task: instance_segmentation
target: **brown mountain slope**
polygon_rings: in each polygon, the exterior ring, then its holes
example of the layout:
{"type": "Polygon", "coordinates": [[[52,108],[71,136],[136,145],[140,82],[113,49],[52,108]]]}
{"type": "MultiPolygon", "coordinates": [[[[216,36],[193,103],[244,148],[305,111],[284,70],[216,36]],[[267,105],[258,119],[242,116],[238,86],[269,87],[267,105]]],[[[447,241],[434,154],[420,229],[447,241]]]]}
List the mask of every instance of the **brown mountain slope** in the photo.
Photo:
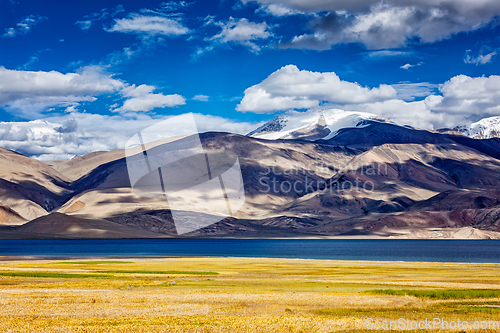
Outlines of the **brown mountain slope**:
{"type": "MultiPolygon", "coordinates": [[[[262,191],[262,186],[259,182],[263,174],[269,171],[274,176],[292,181],[299,181],[303,178],[304,173],[308,173],[310,178],[317,180],[327,179],[333,176],[336,171],[361,151],[328,145],[319,145],[307,142],[299,143],[288,141],[274,141],[260,140],[237,135],[228,135],[209,133],[203,137],[203,145],[208,149],[215,152],[226,151],[239,156],[245,187],[245,193],[247,200],[244,207],[236,215],[240,218],[257,217],[298,197],[299,193],[278,191],[277,193],[266,193],[262,191]],[[288,170],[292,173],[284,175],[288,170]]],[[[86,176],[73,183],[74,189],[81,191],[57,211],[62,212],[67,212],[72,215],[88,218],[104,218],[141,209],[159,210],[169,208],[168,204],[163,198],[148,198],[137,196],[130,188],[129,177],[125,159],[121,159],[101,165],[86,176]],[[72,212],[67,211],[78,201],[82,203],[81,208],[72,212]]]]}
{"type": "MultiPolygon", "coordinates": [[[[439,194],[456,191],[489,191],[494,199],[500,176],[500,162],[492,157],[465,146],[452,143],[447,139],[438,144],[386,144],[375,146],[367,150],[354,150],[343,147],[306,142],[258,140],[234,135],[207,134],[202,141],[206,148],[226,149],[239,156],[245,185],[246,204],[237,214],[238,219],[251,222],[234,223],[233,232],[243,235],[247,234],[262,235],[277,234],[275,230],[294,235],[307,234],[349,234],[376,220],[365,221],[365,216],[386,217],[415,208],[425,210],[425,201],[434,198],[434,206],[450,205],[440,199],[439,194]],[[371,184],[368,191],[364,189],[354,190],[343,184],[354,184],[357,180],[361,184],[371,184]],[[279,186],[285,183],[301,183],[295,190],[285,191],[279,186]],[[309,189],[305,189],[305,176],[314,183],[309,189]],[[352,223],[353,219],[360,220],[362,226],[352,223]],[[336,228],[328,228],[333,223],[336,228]],[[278,186],[272,189],[273,182],[278,186]]],[[[100,184],[76,197],[62,208],[67,210],[79,201],[85,205],[69,214],[90,218],[109,218],[116,222],[145,220],[148,211],[168,209],[168,204],[162,200],[138,197],[127,188],[128,179],[126,165],[119,159],[88,178],[106,175],[100,184]]],[[[473,196],[463,196],[458,204],[464,208],[475,207],[473,196]]],[[[149,230],[162,228],[155,223],[137,223],[133,225],[149,230]]],[[[418,228],[425,229],[425,224],[432,226],[434,217],[428,214],[418,228]]],[[[231,233],[226,225],[220,227],[221,235],[231,233]]],[[[400,233],[405,233],[411,225],[399,225],[400,233]]],[[[163,223],[173,223],[166,216],[163,223]]],[[[372,235],[379,230],[372,226],[372,235]]],[[[384,236],[397,233],[377,233],[384,236]]],[[[206,228],[207,235],[214,233],[206,228]]],[[[204,235],[202,230],[195,235],[204,235]]]]}
{"type": "Polygon", "coordinates": [[[25,219],[29,220],[46,214],[53,209],[61,205],[72,192],[69,190],[70,180],[44,163],[6,149],[0,148],[0,203],[10,207],[25,219]]]}
{"type": "Polygon", "coordinates": [[[60,195],[61,194],[67,192],[67,187],[70,181],[69,179],[43,162],[39,161],[6,149],[0,147],[0,178],[18,184],[32,184],[32,186],[38,185],[53,193],[60,195]]]}
{"type": "MultiPolygon", "coordinates": [[[[87,175],[101,165],[125,158],[125,152],[122,148],[117,150],[107,151],[97,151],[81,156],[77,156],[72,159],[68,160],[47,161],[44,163],[72,181],[76,181],[87,175]]],[[[152,147],[156,146],[171,140],[172,139],[167,139],[163,140],[159,140],[152,143],[148,146],[152,147]]],[[[136,149],[137,153],[141,153],[139,149],[136,149]]]]}
{"type": "Polygon", "coordinates": [[[21,224],[26,222],[27,221],[16,212],[7,206],[1,205],[0,206],[0,224],[3,225],[12,225],[21,224]]]}
{"type": "Polygon", "coordinates": [[[87,154],[83,156],[78,156],[69,160],[50,161],[44,162],[49,166],[72,181],[76,181],[91,172],[100,165],[124,158],[125,156],[124,150],[114,150],[112,151],[100,151],[87,154]]]}
{"type": "Polygon", "coordinates": [[[490,209],[462,209],[450,211],[434,211],[412,212],[406,212],[396,215],[381,218],[374,223],[370,224],[373,230],[380,230],[389,233],[393,233],[394,236],[409,238],[414,238],[420,234],[427,233],[429,236],[433,234],[437,237],[447,236],[453,238],[479,238],[500,239],[500,209],[496,208],[490,209]]]}
{"type": "MultiPolygon", "coordinates": [[[[458,142],[453,135],[417,130],[389,124],[374,123],[365,128],[345,129],[330,142],[316,142],[285,140],[265,140],[225,133],[205,133],[201,135],[201,141],[210,159],[223,153],[239,157],[245,190],[245,204],[232,218],[193,232],[186,236],[272,236],[329,235],[422,236],[435,237],[442,228],[444,237],[466,236],[475,237],[495,237],[495,232],[500,232],[496,210],[500,200],[500,161],[497,157],[496,141],[482,140],[458,142]],[[467,218],[458,218],[457,212],[466,212],[467,218]],[[368,134],[358,135],[360,130],[368,130],[368,134]],[[352,144],[355,148],[340,144],[352,144]]],[[[147,198],[134,193],[130,187],[126,162],[121,151],[95,153],[64,162],[49,162],[57,171],[40,162],[31,163],[27,157],[10,155],[9,159],[23,161],[26,175],[19,175],[11,166],[4,169],[0,181],[0,203],[11,208],[24,218],[33,219],[54,209],[61,214],[51,214],[44,223],[26,224],[26,229],[19,228],[18,233],[37,234],[52,234],[64,237],[75,237],[79,232],[86,237],[121,237],[135,231],[147,234],[176,235],[168,202],[162,198],[147,198]],[[34,174],[33,181],[28,176],[30,171],[34,174]],[[42,171],[30,170],[39,166],[42,171]],[[118,224],[128,229],[117,229],[118,224]]],[[[188,160],[176,164],[174,174],[183,170],[188,160]]],[[[150,145],[160,150],[164,143],[158,142],[150,145]]]]}
{"type": "Polygon", "coordinates": [[[44,203],[46,198],[46,194],[50,195],[50,193],[42,188],[42,192],[13,183],[0,179],[0,203],[12,209],[20,214],[25,220],[30,220],[40,216],[46,215],[47,211],[42,206],[44,203]]]}
{"type": "Polygon", "coordinates": [[[125,225],[103,220],[89,220],[63,214],[59,213],[51,213],[51,214],[38,218],[17,228],[16,231],[25,234],[30,234],[40,236],[46,235],[57,236],[68,238],[147,238],[164,237],[166,236],[144,230],[129,227],[125,225]]]}

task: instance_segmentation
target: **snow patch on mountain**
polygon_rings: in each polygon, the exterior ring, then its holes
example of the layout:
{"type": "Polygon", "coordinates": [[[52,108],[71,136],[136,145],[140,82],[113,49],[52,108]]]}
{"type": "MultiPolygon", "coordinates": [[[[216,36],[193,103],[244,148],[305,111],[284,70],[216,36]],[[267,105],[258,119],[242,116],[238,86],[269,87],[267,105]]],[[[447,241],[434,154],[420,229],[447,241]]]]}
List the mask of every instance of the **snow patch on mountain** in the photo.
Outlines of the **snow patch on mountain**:
{"type": "Polygon", "coordinates": [[[500,116],[495,116],[493,117],[485,118],[481,120],[470,125],[464,125],[455,127],[454,130],[472,138],[479,139],[484,139],[495,138],[500,137],[500,116]]]}
{"type": "Polygon", "coordinates": [[[254,134],[261,133],[278,132],[284,129],[290,117],[285,115],[278,115],[277,117],[261,126],[253,131],[247,134],[247,136],[253,136],[254,134]]]}
{"type": "Polygon", "coordinates": [[[361,112],[346,111],[338,109],[325,109],[323,110],[312,110],[305,112],[290,112],[283,115],[279,115],[275,118],[257,129],[246,135],[270,140],[283,139],[306,139],[315,140],[322,139],[327,140],[333,138],[341,128],[359,128],[369,126],[369,120],[387,122],[389,121],[371,113],[361,112]]]}

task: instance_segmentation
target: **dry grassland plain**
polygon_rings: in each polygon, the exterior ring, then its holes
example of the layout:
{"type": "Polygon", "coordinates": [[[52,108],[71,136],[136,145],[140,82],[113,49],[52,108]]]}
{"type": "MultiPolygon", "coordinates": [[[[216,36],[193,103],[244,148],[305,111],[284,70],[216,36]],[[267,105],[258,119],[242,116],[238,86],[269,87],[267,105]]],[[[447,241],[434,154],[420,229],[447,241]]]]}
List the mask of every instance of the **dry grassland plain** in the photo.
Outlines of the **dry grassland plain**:
{"type": "MultiPolygon", "coordinates": [[[[169,258],[165,259],[137,259],[5,260],[0,262],[0,332],[369,332],[367,321],[394,321],[400,318],[416,321],[439,318],[449,321],[484,321],[500,321],[500,264],[371,262],[242,258],[169,258]]],[[[450,330],[456,332],[499,332],[496,328],[474,330],[470,328],[450,330]]],[[[418,331],[448,331],[439,327],[418,331]]]]}

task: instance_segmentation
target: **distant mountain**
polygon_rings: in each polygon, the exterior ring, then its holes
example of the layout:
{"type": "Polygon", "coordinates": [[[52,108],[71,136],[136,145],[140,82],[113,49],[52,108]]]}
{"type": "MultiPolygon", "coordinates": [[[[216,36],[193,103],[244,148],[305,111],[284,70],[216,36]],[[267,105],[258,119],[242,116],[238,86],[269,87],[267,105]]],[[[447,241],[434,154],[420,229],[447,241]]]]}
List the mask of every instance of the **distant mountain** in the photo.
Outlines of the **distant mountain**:
{"type": "Polygon", "coordinates": [[[312,141],[320,139],[327,140],[335,136],[340,129],[349,128],[361,128],[367,126],[367,121],[388,122],[390,121],[370,113],[362,112],[353,112],[336,109],[326,109],[304,112],[296,112],[278,116],[272,120],[246,135],[269,140],[284,139],[299,139],[312,141]]]}
{"type": "Polygon", "coordinates": [[[454,130],[463,134],[469,137],[477,139],[481,139],[500,138],[500,116],[495,116],[493,117],[485,118],[481,120],[470,125],[464,125],[455,127],[454,130]]]}
{"type": "Polygon", "coordinates": [[[13,212],[8,212],[4,210],[9,216],[13,213],[20,216],[26,220],[30,220],[45,215],[50,211],[58,207],[66,201],[71,194],[71,190],[68,188],[70,184],[70,180],[46,164],[42,162],[0,147],[0,204],[10,208],[13,212]]]}
{"type": "MultiPolygon", "coordinates": [[[[200,134],[200,141],[206,151],[235,154],[239,158],[246,199],[242,208],[230,217],[181,237],[312,237],[335,236],[421,238],[500,238],[500,138],[474,139],[453,131],[428,131],[395,124],[367,113],[324,110],[315,112],[282,115],[246,136],[213,132],[200,134]]],[[[70,160],[44,163],[5,149],[0,149],[0,238],[81,237],[178,237],[169,204],[162,198],[143,198],[131,190],[124,151],[96,152],[70,160]]],[[[175,167],[183,171],[189,161],[181,162],[175,167]]],[[[154,142],[150,146],[161,147],[165,142],[154,142]]],[[[188,207],[191,213],[197,207],[188,207]]]]}

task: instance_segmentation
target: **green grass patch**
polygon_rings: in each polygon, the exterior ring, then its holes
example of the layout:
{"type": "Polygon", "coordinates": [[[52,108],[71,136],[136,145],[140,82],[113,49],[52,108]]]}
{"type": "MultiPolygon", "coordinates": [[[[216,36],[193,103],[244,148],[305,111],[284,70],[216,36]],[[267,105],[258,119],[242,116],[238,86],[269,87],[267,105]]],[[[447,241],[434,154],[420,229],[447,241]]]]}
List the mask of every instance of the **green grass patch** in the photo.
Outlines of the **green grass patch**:
{"type": "Polygon", "coordinates": [[[368,290],[367,293],[382,295],[390,295],[403,296],[408,295],[423,298],[450,299],[484,298],[493,298],[500,297],[500,290],[482,289],[473,289],[451,290],[411,290],[403,289],[401,290],[387,289],[368,290]]]}
{"type": "Polygon", "coordinates": [[[97,272],[103,273],[107,273],[114,274],[112,273],[121,274],[152,274],[175,275],[219,275],[219,273],[210,271],[160,271],[138,270],[107,270],[105,271],[99,271],[97,272]]]}
{"type": "Polygon", "coordinates": [[[91,265],[110,264],[132,264],[135,262],[129,261],[122,261],[106,260],[103,260],[99,261],[74,261],[58,262],[52,263],[55,264],[63,264],[82,265],[91,265]]]}
{"type": "Polygon", "coordinates": [[[113,278],[113,276],[102,274],[92,274],[72,273],[68,273],[46,272],[0,272],[0,276],[15,277],[21,277],[44,278],[63,278],[67,279],[74,278],[113,278]]]}

